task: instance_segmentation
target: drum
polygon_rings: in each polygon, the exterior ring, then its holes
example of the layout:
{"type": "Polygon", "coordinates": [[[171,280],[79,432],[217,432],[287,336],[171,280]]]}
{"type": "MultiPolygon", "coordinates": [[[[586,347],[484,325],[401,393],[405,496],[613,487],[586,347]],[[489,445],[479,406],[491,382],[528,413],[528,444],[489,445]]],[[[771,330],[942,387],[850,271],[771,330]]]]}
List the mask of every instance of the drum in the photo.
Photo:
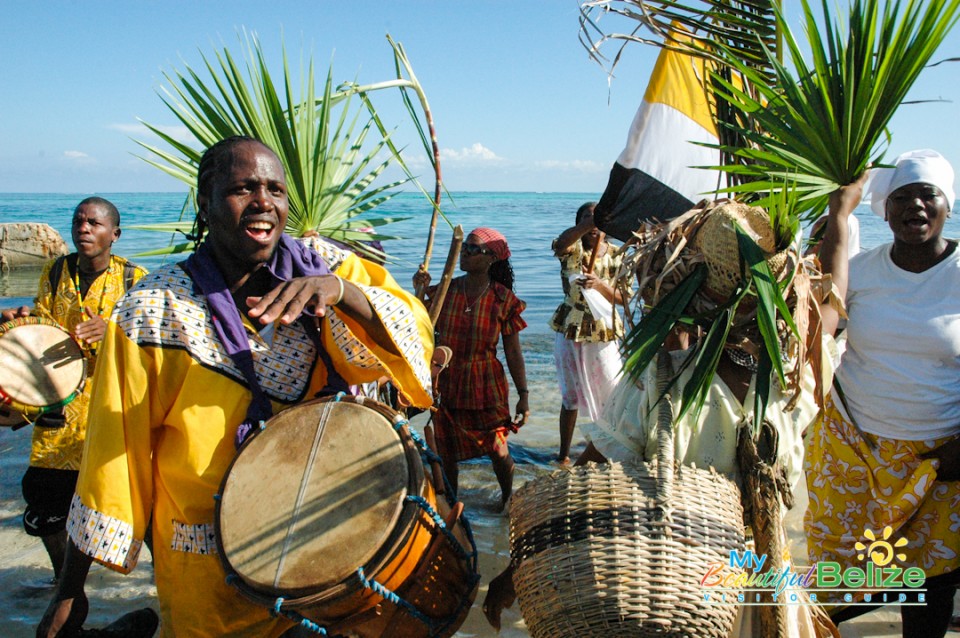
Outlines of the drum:
{"type": "Polygon", "coordinates": [[[479,580],[476,549],[460,503],[451,506],[436,490],[420,454],[437,458],[408,428],[403,416],[377,401],[344,395],[293,406],[270,419],[241,449],[224,478],[217,501],[215,525],[219,556],[231,582],[247,597],[293,619],[319,625],[331,635],[349,632],[353,636],[413,638],[452,635],[465,619],[475,597],[479,580]]]}
{"type": "Polygon", "coordinates": [[[8,415],[0,420],[4,424],[20,424],[27,420],[32,421],[45,412],[59,409],[74,399],[81,390],[86,379],[87,361],[78,342],[60,326],[51,320],[38,317],[24,317],[0,324],[0,401],[8,415]]]}

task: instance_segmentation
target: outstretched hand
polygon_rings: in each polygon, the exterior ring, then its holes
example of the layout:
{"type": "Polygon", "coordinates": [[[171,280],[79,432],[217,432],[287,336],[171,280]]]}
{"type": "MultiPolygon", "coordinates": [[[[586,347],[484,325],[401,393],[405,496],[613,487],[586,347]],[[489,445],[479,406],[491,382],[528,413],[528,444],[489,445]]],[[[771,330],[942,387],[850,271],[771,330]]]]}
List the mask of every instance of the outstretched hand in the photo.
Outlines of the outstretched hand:
{"type": "Polygon", "coordinates": [[[288,325],[294,322],[305,308],[318,317],[326,315],[326,308],[342,301],[342,292],[346,283],[339,277],[331,274],[296,278],[283,283],[261,297],[248,297],[246,301],[250,309],[247,315],[265,325],[280,319],[280,323],[288,325]]]}
{"type": "Polygon", "coordinates": [[[863,198],[863,189],[869,177],[869,171],[864,171],[854,182],[840,187],[831,194],[829,200],[829,209],[832,214],[837,214],[846,217],[860,204],[863,198]]]}

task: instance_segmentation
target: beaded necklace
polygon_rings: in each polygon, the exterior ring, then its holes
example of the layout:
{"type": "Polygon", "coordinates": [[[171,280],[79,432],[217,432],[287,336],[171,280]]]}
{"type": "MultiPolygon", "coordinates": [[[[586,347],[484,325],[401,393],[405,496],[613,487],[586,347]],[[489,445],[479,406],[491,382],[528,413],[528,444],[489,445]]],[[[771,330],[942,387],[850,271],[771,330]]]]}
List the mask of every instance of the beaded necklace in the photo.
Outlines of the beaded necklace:
{"type": "Polygon", "coordinates": [[[755,373],[758,371],[759,360],[757,357],[738,347],[727,347],[723,351],[733,363],[737,365],[745,368],[749,371],[755,373]]]}
{"type": "MultiPolygon", "coordinates": [[[[76,297],[80,307],[83,320],[88,320],[92,317],[88,317],[81,292],[79,273],[80,271],[78,263],[73,279],[76,297]]],[[[104,308],[106,295],[105,294],[105,290],[102,290],[99,299],[97,313],[98,316],[102,316],[104,308]]],[[[96,277],[91,283],[91,287],[96,280],[96,277]]],[[[101,275],[105,273],[110,268],[109,267],[101,275]]]]}

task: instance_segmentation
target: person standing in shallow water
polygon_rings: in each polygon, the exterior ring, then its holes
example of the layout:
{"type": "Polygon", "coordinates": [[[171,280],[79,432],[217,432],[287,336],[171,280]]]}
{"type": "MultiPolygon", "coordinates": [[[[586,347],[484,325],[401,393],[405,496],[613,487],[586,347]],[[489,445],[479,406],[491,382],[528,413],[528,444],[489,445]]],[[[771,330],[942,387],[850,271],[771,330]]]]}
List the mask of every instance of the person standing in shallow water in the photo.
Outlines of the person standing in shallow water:
{"type": "MultiPolygon", "coordinates": [[[[529,393],[519,332],[527,326],[521,314],[527,305],[513,294],[514,274],[509,260],[510,251],[505,237],[496,230],[482,227],[472,231],[464,242],[460,256],[460,268],[466,273],[452,281],[436,324],[437,344],[451,347],[452,357],[447,372],[438,379],[439,406],[434,416],[437,444],[446,474],[455,492],[458,487],[458,462],[485,455],[490,458],[501,490],[500,508],[505,509],[512,492],[514,465],[507,443],[508,434],[525,424],[529,416],[529,393]],[[497,357],[497,343],[502,340],[507,365],[519,397],[513,418],[509,409],[509,391],[504,370],[497,357]]],[[[430,274],[422,270],[413,277],[415,285],[429,286],[430,274]]],[[[427,294],[432,297],[436,288],[428,288],[427,294]]]]}
{"type": "Polygon", "coordinates": [[[558,462],[567,464],[580,406],[585,408],[593,421],[598,418],[602,407],[622,368],[618,342],[623,336],[623,324],[613,305],[623,303],[622,293],[615,288],[615,279],[621,260],[593,221],[594,202],[587,202],[577,210],[574,226],[565,230],[554,240],[552,248],[561,265],[561,279],[565,297],[548,324],[556,334],[554,352],[562,403],[559,418],[560,445],[558,462]],[[594,316],[584,296],[587,290],[597,291],[611,308],[610,324],[594,316]]]}
{"type": "MultiPolygon", "coordinates": [[[[74,210],[71,225],[71,236],[76,252],[47,263],[41,273],[33,310],[27,307],[5,310],[1,314],[4,321],[32,315],[53,320],[76,338],[88,357],[88,374],[91,378],[95,368],[97,349],[106,331],[106,320],[118,299],[137,281],[146,274],[146,270],[112,253],[113,244],[121,237],[119,212],[114,204],[100,197],[90,197],[81,201],[74,210]]],[[[50,558],[54,573],[54,583],[59,577],[66,547],[66,520],[80,467],[86,433],[91,384],[89,379],[75,399],[60,410],[42,415],[34,425],[29,466],[22,480],[22,492],[27,505],[23,518],[24,528],[28,535],[40,538],[50,558]]]]}
{"type": "Polygon", "coordinates": [[[388,374],[410,405],[430,406],[432,328],[424,305],[400,287],[384,269],[316,237],[299,241],[283,234],[288,212],[286,177],[280,160],[270,148],[252,138],[232,137],[211,146],[200,160],[197,186],[199,246],[186,261],[166,266],[149,275],[118,304],[107,325],[91,399],[91,427],[67,527],[69,542],[61,580],[36,634],[45,637],[77,635],[87,614],[86,578],[93,559],[123,574],[135,568],[149,522],[154,537],[154,575],[161,614],[161,637],[279,636],[294,623],[250,601],[228,583],[216,549],[214,495],[251,426],[292,405],[388,374]]]}

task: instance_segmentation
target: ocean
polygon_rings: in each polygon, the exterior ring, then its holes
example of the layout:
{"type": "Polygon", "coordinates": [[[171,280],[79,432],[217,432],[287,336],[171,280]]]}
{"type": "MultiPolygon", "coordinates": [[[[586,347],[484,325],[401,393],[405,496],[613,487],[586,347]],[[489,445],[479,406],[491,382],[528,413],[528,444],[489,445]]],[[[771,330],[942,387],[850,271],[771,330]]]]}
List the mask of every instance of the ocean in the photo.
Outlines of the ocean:
{"type": "MultiPolygon", "coordinates": [[[[575,211],[582,203],[598,199],[599,193],[456,193],[441,204],[451,223],[463,225],[465,233],[478,226],[495,227],[507,237],[511,249],[518,296],[528,303],[524,316],[529,325],[521,334],[530,389],[531,419],[511,440],[511,449],[517,464],[515,489],[531,478],[555,468],[553,462],[559,441],[557,421],[560,405],[553,360],[553,335],[546,323],[562,298],[558,264],[550,249],[552,239],[574,222],[575,211]]],[[[9,545],[0,568],[0,626],[6,636],[31,636],[49,595],[25,589],[19,583],[49,575],[46,557],[39,543],[25,536],[20,528],[23,506],[18,485],[29,456],[29,428],[13,432],[0,427],[0,539],[9,545]]],[[[493,636],[479,608],[487,584],[509,561],[508,520],[495,511],[499,493],[490,464],[484,460],[465,463],[461,470],[461,495],[473,524],[481,556],[482,590],[458,636],[493,636]]],[[[121,210],[123,233],[114,250],[152,270],[165,262],[162,257],[142,257],[137,254],[169,245],[171,235],[141,230],[135,226],[177,220],[185,198],[183,193],[103,193],[121,210]]],[[[419,195],[404,192],[377,209],[376,216],[407,218],[389,226],[382,232],[400,237],[385,242],[391,272],[401,284],[412,287],[411,279],[423,257],[431,211],[429,204],[419,195]]],[[[122,613],[151,603],[150,571],[142,566],[130,576],[120,576],[102,569],[92,572],[88,594],[91,600],[90,626],[102,626],[122,613]]],[[[0,222],[43,221],[56,228],[68,242],[72,209],[86,194],[5,194],[0,203],[0,222]]],[[[0,308],[30,303],[35,292],[39,272],[30,270],[0,275],[0,308]]],[[[889,240],[886,224],[864,207],[860,207],[861,245],[867,249],[889,240]]],[[[430,271],[437,281],[444,264],[451,235],[451,226],[439,220],[430,271]]],[[[505,613],[502,636],[528,636],[516,605],[505,613]]],[[[946,236],[960,237],[960,222],[949,219],[946,236]]],[[[584,446],[577,435],[574,456],[584,446]]]]}

